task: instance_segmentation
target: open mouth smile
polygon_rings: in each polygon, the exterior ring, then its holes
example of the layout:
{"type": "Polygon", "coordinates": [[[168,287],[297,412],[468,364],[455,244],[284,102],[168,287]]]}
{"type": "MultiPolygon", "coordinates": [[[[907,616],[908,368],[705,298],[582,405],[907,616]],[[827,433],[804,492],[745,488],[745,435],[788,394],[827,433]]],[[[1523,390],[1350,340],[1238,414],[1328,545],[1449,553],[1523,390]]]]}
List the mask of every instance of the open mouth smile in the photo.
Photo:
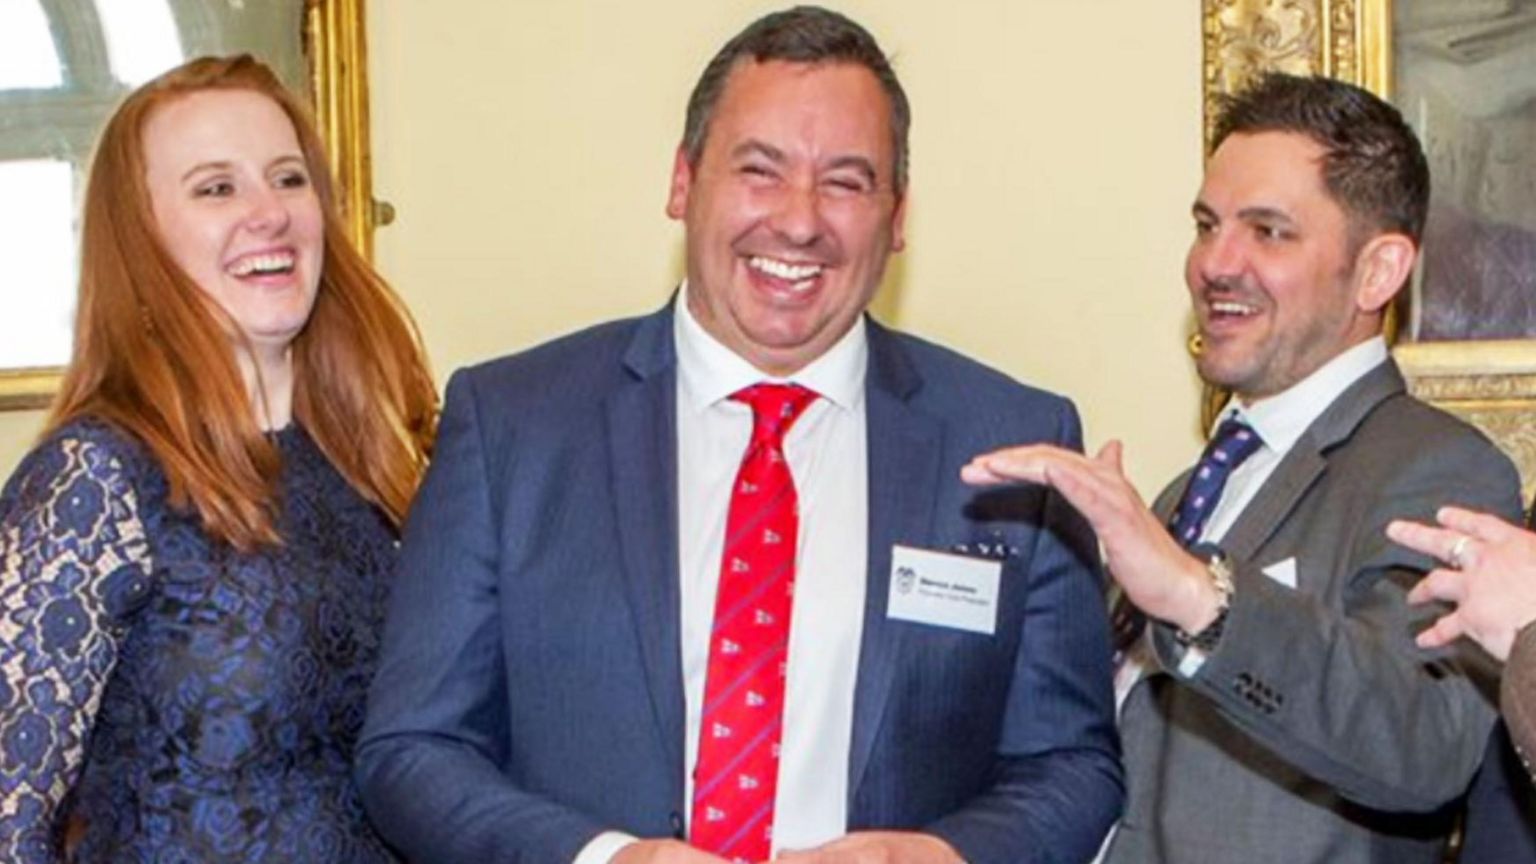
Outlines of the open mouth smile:
{"type": "Polygon", "coordinates": [[[791,293],[805,293],[811,289],[825,269],[823,265],[805,262],[797,263],[758,255],[746,259],[747,266],[755,272],[769,277],[777,283],[782,283],[791,293]]]}
{"type": "Polygon", "coordinates": [[[227,272],[238,278],[284,275],[291,274],[296,266],[296,255],[291,251],[279,251],[277,252],[266,252],[242,256],[226,267],[227,272]]]}
{"type": "Polygon", "coordinates": [[[1214,319],[1239,319],[1253,316],[1258,314],[1259,310],[1257,306],[1236,301],[1224,300],[1222,301],[1214,301],[1209,304],[1210,316],[1214,319]]]}

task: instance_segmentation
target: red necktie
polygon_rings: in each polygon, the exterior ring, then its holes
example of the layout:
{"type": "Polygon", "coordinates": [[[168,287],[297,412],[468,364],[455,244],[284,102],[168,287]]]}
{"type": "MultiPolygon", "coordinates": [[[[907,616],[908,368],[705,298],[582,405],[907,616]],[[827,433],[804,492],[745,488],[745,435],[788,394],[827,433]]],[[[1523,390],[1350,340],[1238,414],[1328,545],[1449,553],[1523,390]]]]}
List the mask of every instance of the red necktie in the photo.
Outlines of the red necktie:
{"type": "Polygon", "coordinates": [[[699,848],[738,861],[767,861],[771,846],[798,526],[798,500],[783,450],[784,434],[817,394],[798,386],[757,384],[731,396],[753,407],[755,427],[732,490],[711,639],[696,769],[690,841],[699,848]]]}

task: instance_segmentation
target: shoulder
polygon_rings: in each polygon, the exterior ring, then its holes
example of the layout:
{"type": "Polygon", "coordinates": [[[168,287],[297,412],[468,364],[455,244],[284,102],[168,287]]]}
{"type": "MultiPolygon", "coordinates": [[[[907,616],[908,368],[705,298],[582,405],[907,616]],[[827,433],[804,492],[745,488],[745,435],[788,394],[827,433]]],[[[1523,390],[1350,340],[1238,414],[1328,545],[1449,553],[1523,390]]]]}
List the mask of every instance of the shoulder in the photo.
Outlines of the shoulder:
{"type": "Polygon", "coordinates": [[[624,358],[642,325],[656,326],[661,315],[652,315],[602,323],[555,339],[529,349],[461,369],[452,376],[450,391],[460,391],[477,403],[512,403],[526,407],[549,400],[569,400],[572,396],[590,393],[595,389],[607,390],[625,378],[624,358]]]}
{"type": "Polygon", "coordinates": [[[876,326],[871,328],[872,340],[888,340],[911,360],[922,379],[923,390],[940,397],[960,395],[979,397],[991,397],[1034,407],[1068,408],[1071,402],[1063,396],[1038,387],[1021,382],[1009,375],[947,347],[911,334],[876,326]]]}
{"type": "Polygon", "coordinates": [[[0,496],[0,517],[17,506],[35,505],[65,495],[73,486],[78,494],[83,487],[97,489],[106,494],[127,494],[143,483],[155,462],[137,438],[107,421],[87,416],[69,420],[46,435],[23,459],[0,496]]]}
{"type": "Polygon", "coordinates": [[[123,617],[147,597],[150,527],[143,518],[147,495],[159,496],[164,486],[156,464],[138,439],[110,423],[91,418],[70,420],[45,436],[23,461],[0,495],[0,579],[19,579],[21,583],[59,580],[72,590],[82,588],[74,579],[75,567],[84,567],[104,580],[90,590],[112,617],[123,617]]]}
{"type": "Polygon", "coordinates": [[[605,322],[559,337],[528,349],[468,367],[462,373],[478,381],[494,383],[515,382],[533,383],[551,377],[562,378],[591,374],[591,371],[619,365],[637,330],[643,323],[656,320],[654,315],[605,322]]]}
{"type": "Polygon", "coordinates": [[[1475,465],[1489,471],[1514,476],[1514,468],[1507,456],[1480,430],[1460,418],[1405,393],[1387,399],[1363,421],[1353,438],[1365,445],[1364,450],[1383,457],[1401,457],[1403,461],[1395,466],[1399,470],[1420,466],[1429,470],[1457,470],[1457,466],[1475,465]]]}
{"type": "Polygon", "coordinates": [[[1003,372],[946,347],[913,335],[873,325],[871,329],[871,363],[876,364],[890,362],[881,356],[895,354],[909,362],[918,382],[913,398],[915,403],[930,411],[982,428],[997,427],[1018,437],[1031,431],[1058,430],[1075,436],[1080,433],[1076,406],[1065,396],[1022,382],[1003,372]]]}
{"type": "Polygon", "coordinates": [[[1359,495],[1370,495],[1389,508],[1410,508],[1416,517],[1431,518],[1436,507],[1449,503],[1495,512],[1507,518],[1516,518],[1520,511],[1518,474],[1511,460],[1477,428],[1445,411],[1404,393],[1385,399],[1334,452],[1328,454],[1330,465],[1357,487],[1359,495]]]}

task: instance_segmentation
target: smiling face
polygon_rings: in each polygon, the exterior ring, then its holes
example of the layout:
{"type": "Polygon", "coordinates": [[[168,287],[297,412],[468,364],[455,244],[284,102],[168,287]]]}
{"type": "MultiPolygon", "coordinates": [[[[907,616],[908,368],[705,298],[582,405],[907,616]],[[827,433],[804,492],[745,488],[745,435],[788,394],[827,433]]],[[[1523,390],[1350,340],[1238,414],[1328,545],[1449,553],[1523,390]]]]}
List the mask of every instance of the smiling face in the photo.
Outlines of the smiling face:
{"type": "Polygon", "coordinates": [[[249,90],[207,90],[189,94],[155,110],[145,124],[143,136],[146,178],[152,212],[164,248],[186,275],[222,308],[258,350],[284,350],[307,321],[317,293],[324,252],[323,212],[292,124],[281,108],[268,97],[249,90]]]}
{"type": "Polygon", "coordinates": [[[1380,332],[1381,309],[1398,287],[1391,283],[1384,292],[1377,283],[1394,277],[1375,267],[1361,268],[1360,261],[1374,261],[1379,241],[1369,241],[1357,252],[1351,245],[1349,218],[1324,187],[1321,169],[1322,147],[1303,135],[1284,131],[1230,135],[1211,157],[1194,211],[1196,235],[1187,257],[1185,275],[1203,345],[1196,364],[1203,379],[1251,401],[1289,388],[1342,352],[1380,332]],[[1362,280],[1363,268],[1372,272],[1362,280]]]}
{"type": "Polygon", "coordinates": [[[743,60],[729,73],[697,164],[690,165],[681,149],[676,158],[667,212],[686,223],[689,310],[710,334],[762,371],[779,376],[791,374],[820,356],[851,328],[876,291],[890,253],[902,247],[903,202],[895,190],[889,101],[873,73],[852,62],[817,64],[743,60]]]}

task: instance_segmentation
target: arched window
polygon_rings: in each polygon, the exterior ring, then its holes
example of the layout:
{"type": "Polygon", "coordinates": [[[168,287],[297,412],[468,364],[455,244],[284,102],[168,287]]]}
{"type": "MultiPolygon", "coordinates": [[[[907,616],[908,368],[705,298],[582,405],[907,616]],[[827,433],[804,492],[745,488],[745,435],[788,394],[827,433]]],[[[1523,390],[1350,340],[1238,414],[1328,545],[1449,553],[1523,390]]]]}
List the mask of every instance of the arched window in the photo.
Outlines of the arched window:
{"type": "Polygon", "coordinates": [[[191,56],[251,51],[273,66],[295,92],[306,93],[306,66],[297,35],[302,32],[304,0],[233,2],[226,0],[0,0],[0,263],[0,369],[62,366],[69,357],[77,268],[78,203],[98,128],[127,91],[191,56]]]}

